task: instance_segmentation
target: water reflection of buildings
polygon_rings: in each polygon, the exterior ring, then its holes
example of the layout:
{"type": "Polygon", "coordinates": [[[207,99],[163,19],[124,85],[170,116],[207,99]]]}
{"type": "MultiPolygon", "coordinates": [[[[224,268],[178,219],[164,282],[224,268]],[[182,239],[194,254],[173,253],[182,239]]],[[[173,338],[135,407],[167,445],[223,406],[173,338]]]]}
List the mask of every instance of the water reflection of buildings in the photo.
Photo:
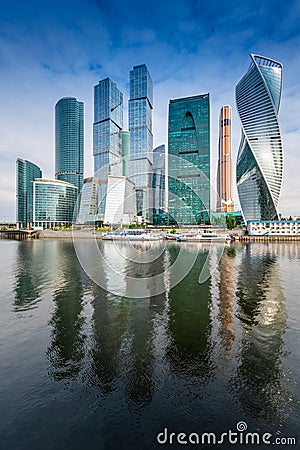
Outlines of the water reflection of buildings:
{"type": "Polygon", "coordinates": [[[117,388],[120,371],[119,355],[121,351],[122,342],[125,334],[129,326],[130,301],[109,294],[104,290],[94,284],[93,291],[94,299],[92,303],[93,308],[92,347],[90,352],[91,358],[91,364],[88,376],[88,380],[89,384],[99,386],[103,393],[109,393],[113,391],[117,388]]]}
{"type": "Polygon", "coordinates": [[[155,359],[154,338],[155,317],[163,309],[164,295],[152,297],[151,274],[159,273],[159,267],[162,263],[162,258],[143,264],[130,262],[131,256],[137,257],[137,251],[146,252],[150,250],[145,244],[136,244],[133,249],[127,244],[119,244],[110,243],[102,247],[103,255],[112,262],[118,255],[117,266],[117,271],[113,270],[111,265],[103,265],[103,284],[104,290],[94,285],[93,316],[93,346],[91,350],[92,363],[88,377],[90,384],[99,386],[104,394],[116,390],[121,380],[124,387],[127,402],[136,407],[143,407],[151,402],[154,390],[153,368],[155,359]],[[148,277],[150,281],[143,283],[145,298],[132,299],[125,297],[129,275],[138,278],[148,277]],[[110,293],[116,286],[116,282],[122,287],[123,297],[110,293]]]}
{"type": "Polygon", "coordinates": [[[132,300],[131,321],[131,325],[130,329],[132,337],[131,346],[131,366],[128,372],[128,378],[126,390],[126,395],[128,403],[134,406],[143,407],[151,404],[155,389],[155,379],[154,370],[156,355],[154,339],[156,334],[155,329],[156,316],[161,314],[165,298],[163,294],[149,299],[140,299],[132,300]]]}
{"type": "Polygon", "coordinates": [[[285,377],[281,365],[281,357],[283,353],[283,336],[286,330],[287,315],[283,290],[280,281],[280,273],[276,253],[272,247],[261,245],[247,245],[244,249],[239,271],[237,291],[238,305],[240,310],[239,318],[244,328],[244,335],[242,340],[241,359],[233,385],[235,393],[244,409],[258,419],[262,416],[266,419],[283,418],[288,404],[288,395],[282,382],[285,377]]]}
{"type": "Polygon", "coordinates": [[[219,311],[218,315],[219,323],[219,334],[222,346],[226,352],[230,352],[235,337],[233,329],[234,315],[235,284],[234,276],[235,272],[235,250],[232,246],[228,248],[226,248],[220,260],[218,268],[219,272],[219,311]]]}
{"type": "Polygon", "coordinates": [[[18,256],[15,271],[15,311],[29,309],[37,305],[49,290],[53,290],[54,311],[50,323],[52,328],[51,341],[46,355],[51,363],[50,374],[56,380],[68,377],[74,377],[78,374],[84,353],[83,349],[84,337],[82,331],[84,320],[81,315],[82,309],[82,273],[73,248],[72,242],[55,240],[48,241],[28,241],[20,242],[18,248],[18,256]]]}
{"type": "MultiPolygon", "coordinates": [[[[211,330],[210,309],[211,296],[210,293],[210,279],[202,284],[198,283],[199,274],[208,256],[207,252],[199,252],[194,266],[187,276],[176,286],[172,288],[169,294],[168,326],[169,340],[166,351],[168,359],[172,372],[180,376],[189,378],[192,376],[197,377],[199,383],[207,381],[211,374],[212,366],[211,368],[210,353],[211,349],[210,334],[211,330]]],[[[177,252],[176,248],[170,248],[171,257],[173,257],[172,253],[177,252]]]]}
{"type": "Polygon", "coordinates": [[[42,298],[41,294],[47,281],[48,273],[46,265],[48,249],[43,242],[35,241],[25,241],[27,240],[18,243],[17,258],[15,268],[15,288],[14,286],[15,298],[14,305],[16,310],[25,310],[34,307],[42,298]]]}
{"type": "Polygon", "coordinates": [[[18,243],[17,258],[14,270],[15,274],[15,285],[14,289],[15,295],[15,300],[14,304],[16,310],[32,308],[41,301],[45,293],[52,287],[53,273],[58,272],[60,268],[56,261],[60,260],[59,253],[58,242],[52,242],[41,240],[25,240],[18,243]]]}
{"type": "MultiPolygon", "coordinates": [[[[289,395],[284,385],[288,375],[281,365],[286,320],[285,301],[280,279],[283,262],[293,254],[290,246],[263,245],[235,246],[236,256],[226,249],[212,280],[198,285],[199,272],[208,254],[202,247],[168,244],[164,257],[140,266],[125,259],[118,262],[118,273],[112,273],[109,266],[100,267],[106,290],[85,282],[84,275],[78,264],[71,242],[53,240],[21,243],[16,268],[15,307],[31,307],[31,299],[38,299],[42,290],[48,297],[50,306],[53,291],[53,309],[50,324],[50,341],[47,354],[50,368],[49,373],[53,380],[69,380],[73,377],[74,383],[69,393],[73,397],[75,384],[81,397],[82,390],[95,421],[101,418],[100,432],[106,434],[120,431],[120,436],[135,435],[137,428],[133,429],[132,422],[139,427],[142,434],[149,425],[148,437],[154,435],[153,429],[159,421],[165,420],[176,429],[195,425],[196,421],[209,421],[210,403],[219,402],[213,412],[215,418],[222,418],[223,408],[228,412],[228,421],[236,414],[242,419],[264,419],[263,423],[275,424],[287,412],[289,395]],[[155,296],[150,275],[163,272],[177,257],[180,249],[197,253],[197,259],[191,273],[178,285],[170,289],[170,274],[167,269],[163,279],[168,289],[166,293],[155,296]],[[126,278],[128,274],[150,277],[145,290],[145,298],[133,299],[108,293],[120,280],[126,295],[126,278]],[[285,252],[283,260],[277,257],[279,251],[285,252]],[[30,278],[29,284],[22,284],[26,275],[30,278]],[[223,353],[227,356],[224,365],[223,353]]],[[[111,246],[109,242],[104,244],[107,252],[111,246]]],[[[136,250],[148,250],[138,245],[136,250]]]]}
{"type": "Polygon", "coordinates": [[[80,266],[76,258],[72,242],[58,240],[50,243],[52,248],[56,254],[52,255],[52,261],[59,261],[53,276],[53,299],[55,306],[53,314],[49,324],[52,326],[51,341],[47,351],[47,356],[51,364],[50,375],[56,380],[67,378],[72,378],[77,376],[81,368],[84,355],[84,345],[85,337],[83,332],[84,320],[82,314],[83,306],[82,301],[83,291],[80,266]]]}

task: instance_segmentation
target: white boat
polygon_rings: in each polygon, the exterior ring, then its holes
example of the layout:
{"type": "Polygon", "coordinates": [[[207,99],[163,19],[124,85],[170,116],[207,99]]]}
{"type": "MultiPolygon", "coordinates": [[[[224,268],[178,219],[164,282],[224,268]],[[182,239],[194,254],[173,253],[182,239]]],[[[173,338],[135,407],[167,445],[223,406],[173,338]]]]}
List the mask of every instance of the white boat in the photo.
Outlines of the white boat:
{"type": "Polygon", "coordinates": [[[229,235],[224,233],[219,233],[207,231],[202,232],[198,231],[191,231],[189,232],[183,233],[177,237],[177,241],[180,242],[230,242],[231,239],[229,235]]]}
{"type": "Polygon", "coordinates": [[[159,233],[148,232],[139,230],[128,230],[124,231],[118,232],[103,233],[101,238],[102,240],[125,241],[156,241],[164,239],[164,235],[159,233]]]}
{"type": "Polygon", "coordinates": [[[170,234],[166,234],[165,237],[168,240],[174,240],[172,241],[176,240],[175,241],[177,240],[179,236],[182,236],[178,233],[172,233],[174,234],[168,233],[170,234]]]}

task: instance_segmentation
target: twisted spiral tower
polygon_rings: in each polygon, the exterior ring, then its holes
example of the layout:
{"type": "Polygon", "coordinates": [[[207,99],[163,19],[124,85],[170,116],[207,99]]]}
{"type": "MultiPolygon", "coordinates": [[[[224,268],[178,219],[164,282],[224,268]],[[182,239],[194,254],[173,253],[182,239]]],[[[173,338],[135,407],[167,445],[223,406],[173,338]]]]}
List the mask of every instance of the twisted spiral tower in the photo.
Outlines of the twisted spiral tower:
{"type": "Polygon", "coordinates": [[[251,63],[249,69],[236,86],[236,101],[238,113],[241,121],[242,133],[240,145],[238,153],[236,170],[238,195],[245,221],[250,220],[278,220],[277,207],[282,183],[283,167],[283,155],[278,116],[282,87],[282,64],[266,57],[251,54],[251,63]]]}

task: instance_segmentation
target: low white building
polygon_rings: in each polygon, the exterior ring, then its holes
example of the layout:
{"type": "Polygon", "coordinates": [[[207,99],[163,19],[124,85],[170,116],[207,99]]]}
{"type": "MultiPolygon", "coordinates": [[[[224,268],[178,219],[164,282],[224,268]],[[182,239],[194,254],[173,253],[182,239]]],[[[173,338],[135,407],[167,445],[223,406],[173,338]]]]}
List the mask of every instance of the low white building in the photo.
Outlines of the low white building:
{"type": "Polygon", "coordinates": [[[291,221],[289,220],[285,221],[265,221],[251,220],[247,222],[247,228],[249,236],[300,236],[300,221],[291,221]]]}

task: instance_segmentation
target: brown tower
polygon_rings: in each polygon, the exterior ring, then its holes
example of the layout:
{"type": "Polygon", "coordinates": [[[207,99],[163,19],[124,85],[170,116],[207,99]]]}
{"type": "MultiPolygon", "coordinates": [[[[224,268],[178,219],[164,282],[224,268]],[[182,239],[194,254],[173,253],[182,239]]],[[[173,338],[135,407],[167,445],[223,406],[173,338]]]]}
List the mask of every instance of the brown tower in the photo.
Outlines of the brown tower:
{"type": "Polygon", "coordinates": [[[218,212],[230,212],[234,211],[234,205],[232,187],[232,169],[231,146],[231,107],[228,105],[221,107],[219,122],[219,150],[218,161],[217,184],[217,194],[218,192],[217,209],[218,212]]]}

